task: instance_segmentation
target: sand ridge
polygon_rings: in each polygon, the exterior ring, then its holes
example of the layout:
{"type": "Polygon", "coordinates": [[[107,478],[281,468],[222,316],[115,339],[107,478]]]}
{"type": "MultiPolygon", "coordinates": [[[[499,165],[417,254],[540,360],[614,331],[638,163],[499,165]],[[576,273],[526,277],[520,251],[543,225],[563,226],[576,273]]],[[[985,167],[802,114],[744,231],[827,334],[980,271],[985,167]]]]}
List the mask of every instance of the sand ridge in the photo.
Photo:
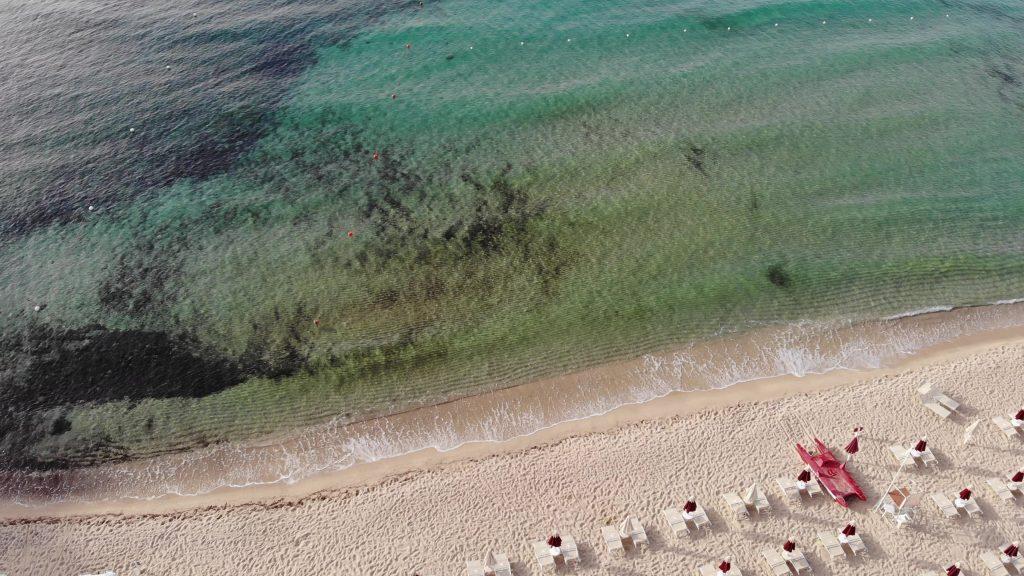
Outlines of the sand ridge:
{"type": "Polygon", "coordinates": [[[973,420],[1011,411],[1024,402],[1024,345],[1012,343],[840,388],[702,411],[697,414],[637,422],[607,431],[572,437],[551,444],[399,475],[373,486],[322,491],[311,496],[159,514],[122,514],[12,521],[0,525],[0,570],[12,575],[77,574],[111,568],[123,574],[325,574],[336,575],[419,574],[435,576],[465,574],[465,560],[480,557],[489,547],[509,554],[515,575],[539,574],[528,544],[557,529],[575,535],[580,545],[583,575],[692,573],[694,566],[728,555],[746,574],[768,574],[759,551],[793,536],[807,555],[816,574],[916,574],[961,560],[970,574],[985,573],[978,554],[1024,536],[1024,505],[998,501],[983,481],[1024,467],[1024,441],[1007,442],[989,423],[983,424],[972,447],[962,444],[964,426],[973,420]],[[856,425],[866,427],[861,450],[851,468],[870,498],[847,511],[823,499],[803,505],[782,499],[773,479],[797,474],[801,466],[792,445],[807,431],[815,432],[838,451],[856,425]],[[897,532],[870,510],[898,466],[886,446],[910,441],[926,433],[939,461],[937,469],[909,471],[905,477],[920,491],[953,493],[971,484],[984,512],[984,519],[948,521],[925,499],[919,523],[897,532]],[[652,542],[649,551],[616,559],[608,558],[598,528],[628,514],[640,517],[652,542]],[[868,548],[868,556],[831,566],[814,537],[816,530],[834,528],[856,519],[868,548]],[[676,540],[661,517],[660,510],[694,496],[707,508],[715,529],[707,536],[676,540]],[[742,525],[731,519],[718,494],[739,489],[759,480],[776,510],[771,516],[742,525]],[[913,392],[923,382],[933,382],[963,403],[966,415],[944,423],[923,408],[913,392]]]}

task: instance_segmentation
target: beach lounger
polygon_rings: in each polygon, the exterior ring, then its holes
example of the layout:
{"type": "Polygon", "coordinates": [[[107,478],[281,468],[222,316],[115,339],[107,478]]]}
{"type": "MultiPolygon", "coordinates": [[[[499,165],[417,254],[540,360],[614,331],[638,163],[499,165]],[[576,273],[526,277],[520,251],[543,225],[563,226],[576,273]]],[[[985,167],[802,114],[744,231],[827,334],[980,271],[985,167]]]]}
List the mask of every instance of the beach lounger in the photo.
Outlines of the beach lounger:
{"type": "Polygon", "coordinates": [[[710,530],[711,524],[706,512],[699,503],[697,504],[696,509],[692,515],[691,522],[693,523],[696,530],[710,530]]]}
{"type": "MultiPolygon", "coordinates": [[[[713,563],[708,563],[697,568],[697,573],[701,576],[717,576],[718,572],[717,564],[713,563]]],[[[737,566],[733,565],[729,572],[729,576],[742,576],[742,571],[737,566]]]]}
{"type": "Polygon", "coordinates": [[[821,487],[818,482],[812,479],[812,481],[807,483],[806,494],[807,492],[808,497],[812,497],[822,495],[823,491],[821,487]]]}
{"type": "Polygon", "coordinates": [[[749,519],[749,512],[744,501],[735,493],[723,493],[722,497],[734,514],[740,519],[749,519]]]}
{"type": "Polygon", "coordinates": [[[1013,426],[1011,422],[1002,416],[994,416],[992,421],[997,427],[1008,438],[1019,437],[1019,430],[1013,426]]]}
{"type": "Polygon", "coordinates": [[[947,496],[938,493],[934,493],[930,497],[942,513],[947,518],[955,518],[959,516],[958,512],[952,501],[947,496]]]}
{"type": "Polygon", "coordinates": [[[777,483],[783,495],[784,496],[791,500],[800,500],[800,493],[797,487],[796,481],[788,478],[778,478],[777,483]]]}
{"type": "Polygon", "coordinates": [[[495,576],[512,576],[510,562],[505,554],[493,554],[493,558],[490,563],[490,567],[495,576]]]}
{"type": "Polygon", "coordinates": [[[1013,493],[1004,481],[998,478],[990,478],[985,482],[999,498],[1005,501],[1013,501],[1015,498],[1013,493]]]}
{"type": "Polygon", "coordinates": [[[836,558],[845,556],[845,552],[840,542],[835,534],[828,532],[822,531],[817,533],[818,538],[822,545],[825,549],[831,561],[834,561],[836,558]]]}
{"type": "Polygon", "coordinates": [[[930,447],[926,447],[921,453],[919,457],[914,458],[909,450],[900,446],[892,445],[889,448],[895,459],[902,464],[906,458],[917,466],[924,465],[925,467],[932,466],[937,464],[937,460],[930,447]]]}
{"type": "Polygon", "coordinates": [[[475,561],[467,561],[467,571],[469,576],[485,576],[486,572],[486,568],[482,562],[474,560],[475,561]]]}
{"type": "Polygon", "coordinates": [[[684,533],[689,533],[689,526],[686,520],[678,509],[670,508],[663,511],[666,522],[676,537],[680,536],[684,533]]]}
{"type": "Polygon", "coordinates": [[[926,467],[935,465],[937,464],[937,460],[935,456],[930,447],[926,447],[924,451],[923,450],[919,459],[926,467]]]}
{"type": "Polygon", "coordinates": [[[943,419],[947,419],[951,415],[950,411],[940,404],[934,401],[927,400],[923,400],[923,403],[926,408],[930,410],[938,416],[943,419]]]}
{"type": "Polygon", "coordinates": [[[780,553],[773,549],[769,548],[764,548],[761,553],[769,567],[771,573],[775,576],[782,576],[792,574],[786,560],[780,553]]]}
{"type": "Polygon", "coordinates": [[[742,499],[745,505],[754,508],[758,514],[766,514],[771,512],[772,508],[767,498],[756,483],[751,485],[742,499]]]}
{"type": "Polygon", "coordinates": [[[939,390],[935,388],[929,383],[920,387],[918,391],[924,401],[926,399],[929,401],[938,403],[942,407],[952,412],[957,412],[961,404],[952,399],[939,390]]]}
{"type": "Polygon", "coordinates": [[[980,557],[988,572],[992,576],[1009,576],[1010,573],[1000,558],[998,554],[990,551],[986,551],[980,554],[980,557]]]}
{"type": "Polygon", "coordinates": [[[624,547],[622,543],[622,539],[616,526],[605,526],[601,528],[602,537],[608,548],[609,553],[613,556],[617,554],[624,554],[624,547]]]}
{"type": "Polygon", "coordinates": [[[801,550],[796,550],[784,554],[784,558],[788,560],[793,570],[798,574],[811,573],[812,571],[808,561],[801,550]]]}
{"type": "Polygon", "coordinates": [[[973,518],[982,516],[983,514],[981,509],[974,498],[971,498],[963,503],[961,508],[967,513],[969,517],[973,518]]]}
{"type": "Polygon", "coordinates": [[[551,548],[545,541],[540,541],[538,542],[533,542],[532,545],[534,557],[540,567],[542,572],[550,570],[554,571],[556,567],[555,557],[551,553],[551,548]]]}
{"type": "Polygon", "coordinates": [[[890,445],[889,449],[892,454],[897,461],[902,464],[906,460],[916,463],[913,459],[909,457],[907,449],[900,446],[894,445],[890,445]]]}
{"type": "Polygon", "coordinates": [[[859,534],[855,534],[847,537],[846,543],[851,552],[856,556],[858,556],[866,552],[866,547],[860,535],[859,534]]]}
{"type": "Polygon", "coordinates": [[[579,564],[580,558],[577,545],[574,539],[571,535],[563,535],[561,548],[564,562],[568,566],[574,567],[579,564]]]}
{"type": "Polygon", "coordinates": [[[634,517],[628,517],[620,527],[620,535],[623,540],[629,539],[634,549],[639,550],[648,543],[646,532],[639,520],[634,517]]]}

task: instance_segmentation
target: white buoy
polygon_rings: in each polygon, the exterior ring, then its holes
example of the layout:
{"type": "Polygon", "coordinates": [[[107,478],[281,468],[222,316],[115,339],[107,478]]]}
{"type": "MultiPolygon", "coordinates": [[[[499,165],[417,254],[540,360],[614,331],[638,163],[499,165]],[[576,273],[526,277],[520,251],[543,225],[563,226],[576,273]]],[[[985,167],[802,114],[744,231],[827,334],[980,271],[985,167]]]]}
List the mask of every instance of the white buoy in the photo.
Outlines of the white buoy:
{"type": "Polygon", "coordinates": [[[684,33],[688,32],[688,29],[684,28],[683,31],[684,33]]]}
{"type": "Polygon", "coordinates": [[[526,42],[522,41],[520,43],[521,46],[525,45],[525,43],[526,42]]]}
{"type": "Polygon", "coordinates": [[[731,31],[731,26],[729,27],[727,27],[727,31],[731,31]]]}
{"type": "Polygon", "coordinates": [[[37,305],[34,306],[34,311],[37,312],[39,312],[41,310],[41,306],[37,305]]]}
{"type": "Polygon", "coordinates": [[[874,19],[870,18],[868,20],[869,24],[871,22],[873,22],[873,20],[874,19]]]}
{"type": "Polygon", "coordinates": [[[89,211],[93,211],[94,210],[94,206],[93,205],[89,205],[88,208],[89,211]]]}
{"type": "Polygon", "coordinates": [[[166,69],[170,69],[171,67],[170,65],[166,65],[165,68],[166,69]]]}
{"type": "Polygon", "coordinates": [[[568,37],[567,42],[571,42],[572,40],[573,39],[569,38],[568,37]]]}
{"type": "Polygon", "coordinates": [[[822,22],[823,25],[827,23],[826,19],[825,21],[824,19],[822,22]]]}
{"type": "Polygon", "coordinates": [[[778,27],[779,25],[780,24],[776,23],[775,22],[774,27],[778,27]]]}
{"type": "Polygon", "coordinates": [[[910,16],[910,20],[914,20],[914,16],[910,16]]]}
{"type": "Polygon", "coordinates": [[[469,49],[472,50],[475,48],[471,45],[470,47],[469,45],[469,49]]]}
{"type": "Polygon", "coordinates": [[[134,133],[135,131],[135,130],[132,126],[130,129],[129,127],[129,132],[134,133]]]}
{"type": "Polygon", "coordinates": [[[945,14],[945,17],[948,18],[951,16],[949,14],[945,14]]]}

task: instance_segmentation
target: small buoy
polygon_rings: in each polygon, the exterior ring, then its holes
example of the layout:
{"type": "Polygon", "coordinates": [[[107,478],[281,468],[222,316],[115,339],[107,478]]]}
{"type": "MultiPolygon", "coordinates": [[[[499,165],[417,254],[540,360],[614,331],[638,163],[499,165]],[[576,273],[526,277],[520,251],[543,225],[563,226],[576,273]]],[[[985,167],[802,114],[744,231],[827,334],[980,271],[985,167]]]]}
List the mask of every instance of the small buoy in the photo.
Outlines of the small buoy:
{"type": "Polygon", "coordinates": [[[684,33],[688,32],[688,29],[684,28],[683,31],[684,33]]]}
{"type": "Polygon", "coordinates": [[[355,234],[354,231],[348,231],[347,233],[347,237],[349,238],[353,238],[355,234]]]}
{"type": "Polygon", "coordinates": [[[196,11],[195,13],[194,11],[192,14],[193,17],[196,17],[197,15],[196,11]]]}
{"type": "Polygon", "coordinates": [[[630,34],[628,33],[627,32],[625,36],[628,38],[630,37],[630,34]]]}
{"type": "Polygon", "coordinates": [[[567,42],[571,42],[572,40],[573,39],[569,38],[568,37],[567,42]]]}
{"type": "Polygon", "coordinates": [[[778,27],[779,25],[780,24],[776,23],[775,22],[774,27],[778,27]]]}
{"type": "Polygon", "coordinates": [[[372,158],[374,160],[378,160],[380,156],[379,152],[378,151],[374,151],[372,158]]]}
{"type": "Polygon", "coordinates": [[[914,20],[914,16],[910,16],[910,20],[914,20]]]}
{"type": "Polygon", "coordinates": [[[93,205],[89,205],[88,207],[88,211],[92,211],[94,210],[94,206],[93,205]]]}
{"type": "Polygon", "coordinates": [[[39,305],[35,305],[34,307],[34,311],[37,312],[41,311],[42,307],[39,305]]]}
{"type": "Polygon", "coordinates": [[[391,95],[391,99],[393,100],[397,99],[397,93],[392,93],[391,95]]]}
{"type": "Polygon", "coordinates": [[[949,14],[945,14],[945,17],[948,18],[951,16],[949,14]]]}
{"type": "Polygon", "coordinates": [[[130,129],[129,127],[129,132],[133,133],[135,132],[135,128],[131,127],[130,129]]]}
{"type": "Polygon", "coordinates": [[[172,67],[170,65],[167,65],[166,64],[165,69],[169,69],[168,70],[172,67]]]}
{"type": "Polygon", "coordinates": [[[874,19],[870,18],[868,20],[869,24],[871,22],[873,22],[873,20],[874,19]]]}
{"type": "Polygon", "coordinates": [[[469,48],[471,50],[475,49],[474,48],[474,46],[470,45],[469,48]]]}
{"type": "Polygon", "coordinates": [[[411,49],[411,43],[406,43],[405,46],[406,49],[411,49]]]}
{"type": "Polygon", "coordinates": [[[827,23],[826,19],[825,21],[824,19],[822,22],[823,25],[827,23]]]}
{"type": "Polygon", "coordinates": [[[520,42],[520,46],[522,46],[526,44],[524,43],[526,42],[522,41],[520,42]]]}
{"type": "Polygon", "coordinates": [[[315,320],[313,321],[315,326],[318,327],[320,326],[320,321],[317,317],[317,319],[313,319],[315,320]]]}
{"type": "Polygon", "coordinates": [[[727,31],[731,31],[731,26],[729,27],[727,27],[727,31]]]}

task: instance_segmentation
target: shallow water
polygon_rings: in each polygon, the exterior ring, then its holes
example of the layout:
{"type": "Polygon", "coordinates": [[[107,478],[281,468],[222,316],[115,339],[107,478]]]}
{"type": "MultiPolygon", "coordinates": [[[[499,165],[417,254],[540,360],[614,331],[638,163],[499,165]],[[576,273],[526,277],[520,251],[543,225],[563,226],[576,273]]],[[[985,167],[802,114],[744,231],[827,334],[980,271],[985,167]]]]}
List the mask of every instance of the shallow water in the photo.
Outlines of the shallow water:
{"type": "Polygon", "coordinates": [[[4,5],[4,67],[0,178],[0,307],[3,399],[10,414],[1,431],[8,465],[43,469],[157,455],[251,438],[327,421],[340,425],[718,335],[805,322],[829,326],[935,307],[985,303],[1024,295],[1022,244],[1024,153],[1024,9],[1012,2],[504,2],[457,1],[389,4],[249,3],[140,8],[58,3],[4,5]]]}

